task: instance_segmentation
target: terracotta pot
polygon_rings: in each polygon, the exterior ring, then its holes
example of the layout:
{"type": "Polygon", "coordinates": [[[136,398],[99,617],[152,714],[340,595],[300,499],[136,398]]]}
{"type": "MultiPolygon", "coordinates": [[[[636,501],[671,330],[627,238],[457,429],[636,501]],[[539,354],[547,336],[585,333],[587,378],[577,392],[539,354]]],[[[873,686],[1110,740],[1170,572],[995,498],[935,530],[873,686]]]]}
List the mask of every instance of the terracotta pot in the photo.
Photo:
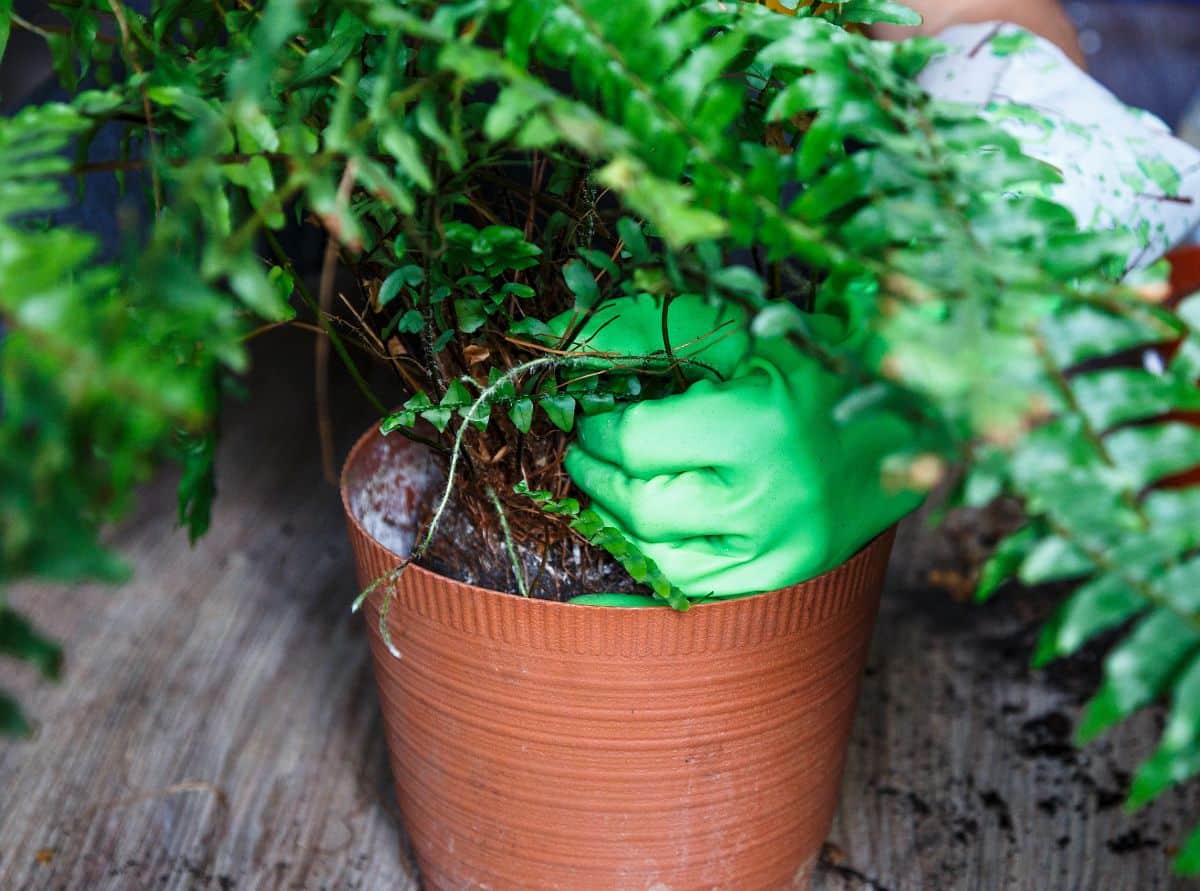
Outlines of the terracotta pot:
{"type": "MultiPolygon", "coordinates": [[[[1200,290],[1200,245],[1179,247],[1167,255],[1171,265],[1170,283],[1171,292],[1166,305],[1174,310],[1186,298],[1200,290]]],[[[1190,488],[1200,484],[1200,467],[1194,467],[1165,477],[1154,484],[1154,488],[1165,489],[1190,488]]],[[[1169,363],[1178,351],[1181,340],[1153,347],[1146,351],[1147,354],[1156,354],[1158,362],[1152,362],[1150,355],[1143,354],[1143,367],[1152,367],[1169,363]]],[[[1154,423],[1177,421],[1194,425],[1200,424],[1200,411],[1171,411],[1149,422],[1154,423]]]]}
{"type": "Polygon", "coordinates": [[[1170,277],[1172,305],[1200,290],[1200,245],[1191,245],[1175,249],[1168,256],[1172,268],[1170,277]]]}
{"type": "MultiPolygon", "coordinates": [[[[387,623],[400,657],[389,654],[377,631],[382,585],[364,606],[391,763],[403,817],[427,889],[739,889],[804,888],[834,814],[855,705],[892,540],[889,530],[841,566],[811,581],[769,594],[701,605],[689,611],[587,607],[513,596],[453,581],[413,565],[397,581],[387,623]]],[[[364,588],[401,560],[365,528],[380,529],[370,490],[409,465],[429,463],[423,449],[370,431],[356,444],[343,471],[342,492],[360,583],[364,588]]],[[[420,496],[409,484],[407,510],[420,496]]]]}

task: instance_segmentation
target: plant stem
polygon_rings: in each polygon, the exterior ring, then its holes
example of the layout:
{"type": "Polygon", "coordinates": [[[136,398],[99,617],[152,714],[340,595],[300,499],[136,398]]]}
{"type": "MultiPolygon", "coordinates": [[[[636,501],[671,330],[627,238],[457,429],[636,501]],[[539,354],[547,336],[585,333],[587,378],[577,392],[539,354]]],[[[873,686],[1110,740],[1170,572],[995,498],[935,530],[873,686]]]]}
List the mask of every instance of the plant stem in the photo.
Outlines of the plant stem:
{"type": "Polygon", "coordinates": [[[320,314],[318,302],[310,292],[271,230],[264,230],[264,235],[278,262],[292,277],[296,287],[307,305],[316,313],[318,323],[340,357],[359,390],[380,414],[386,414],[388,409],[370,388],[352,360],[341,339],[334,330],[327,317],[320,314]]]}
{"type": "Polygon", "coordinates": [[[486,485],[486,492],[495,507],[504,539],[505,547],[512,565],[519,593],[525,597],[529,597],[530,593],[518,555],[503,506],[492,485],[486,485]]]}

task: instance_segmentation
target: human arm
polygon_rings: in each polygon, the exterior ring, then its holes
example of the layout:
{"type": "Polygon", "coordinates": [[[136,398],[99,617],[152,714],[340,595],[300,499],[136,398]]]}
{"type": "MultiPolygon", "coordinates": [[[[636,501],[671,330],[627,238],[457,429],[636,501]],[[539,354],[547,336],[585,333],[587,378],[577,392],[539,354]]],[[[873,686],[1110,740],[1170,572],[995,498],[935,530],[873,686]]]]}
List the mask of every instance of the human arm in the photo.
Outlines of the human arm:
{"type": "Polygon", "coordinates": [[[880,39],[899,40],[919,34],[936,36],[948,28],[957,25],[996,21],[1010,22],[1047,39],[1059,47],[1082,69],[1086,66],[1075,28],[1058,0],[905,0],[907,5],[922,15],[923,23],[916,28],[887,24],[873,26],[871,34],[880,39]]]}

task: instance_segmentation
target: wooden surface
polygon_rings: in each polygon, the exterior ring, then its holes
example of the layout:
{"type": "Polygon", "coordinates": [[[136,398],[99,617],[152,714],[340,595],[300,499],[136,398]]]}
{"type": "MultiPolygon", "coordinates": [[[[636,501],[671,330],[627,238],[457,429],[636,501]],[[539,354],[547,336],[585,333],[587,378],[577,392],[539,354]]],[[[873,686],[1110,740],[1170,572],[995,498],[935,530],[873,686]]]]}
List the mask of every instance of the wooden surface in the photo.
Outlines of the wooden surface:
{"type": "MultiPolygon", "coordinates": [[[[348,611],[356,589],[336,491],[322,480],[315,438],[310,340],[290,332],[273,336],[257,357],[252,401],[229,411],[213,531],[194,550],[173,526],[173,478],[156,484],[116,539],[138,569],[134,582],[118,589],[17,589],[12,599],[69,648],[65,682],[52,687],[23,674],[17,691],[41,724],[38,740],[0,744],[0,889],[370,889],[407,887],[378,713],[361,622],[348,611]]],[[[365,418],[338,425],[345,441],[365,418]]]]}
{"type": "MultiPolygon", "coordinates": [[[[0,744],[0,889],[415,889],[403,857],[363,631],[347,610],[355,585],[336,492],[321,480],[314,432],[308,342],[296,333],[279,333],[258,352],[251,402],[229,410],[214,531],[193,550],[172,526],[172,479],[158,481],[115,539],[139,569],[135,581],[119,589],[17,589],[13,599],[70,648],[66,680],[50,686],[4,662],[5,684],[14,683],[41,723],[36,741],[0,744]]],[[[1174,793],[1132,820],[1119,807],[1132,758],[1150,749],[1162,717],[1152,712],[1084,753],[1069,746],[1069,726],[1095,672],[1094,655],[1071,664],[1052,681],[1026,670],[1033,625],[1053,601],[1047,594],[1008,595],[987,608],[957,604],[922,581],[955,536],[910,527],[900,542],[859,710],[839,817],[815,889],[1043,889],[1129,891],[1187,887],[1170,880],[1165,849],[1200,812],[1195,790],[1174,793]]],[[[339,438],[345,446],[368,418],[343,386],[337,412],[339,438]]]]}
{"type": "MultiPolygon", "coordinates": [[[[320,482],[306,348],[292,335],[282,335],[260,355],[252,402],[229,412],[214,532],[193,550],[173,527],[173,479],[159,480],[115,539],[139,572],[123,589],[16,589],[11,598],[70,646],[66,681],[51,687],[6,660],[0,672],[37,714],[41,735],[34,742],[0,742],[0,889],[414,889],[403,857],[362,631],[347,609],[354,583],[335,490],[320,482]]],[[[1197,791],[1176,791],[1134,819],[1120,811],[1130,765],[1153,746],[1162,716],[1154,711],[1082,753],[1069,746],[1069,729],[1097,669],[1094,653],[1050,678],[1026,670],[1033,630],[1053,600],[1046,594],[1012,594],[985,608],[956,604],[924,582],[946,539],[911,526],[899,545],[861,701],[838,818],[816,890],[1029,889],[1128,891],[1191,887],[1168,876],[1166,849],[1200,813],[1197,791]]],[[[1091,68],[1125,100],[1147,105],[1172,122],[1199,84],[1197,10],[1145,3],[1120,7],[1075,2],[1069,7],[1081,27],[1100,36],[1091,68]]],[[[369,420],[346,391],[338,429],[344,445],[369,420]]]]}

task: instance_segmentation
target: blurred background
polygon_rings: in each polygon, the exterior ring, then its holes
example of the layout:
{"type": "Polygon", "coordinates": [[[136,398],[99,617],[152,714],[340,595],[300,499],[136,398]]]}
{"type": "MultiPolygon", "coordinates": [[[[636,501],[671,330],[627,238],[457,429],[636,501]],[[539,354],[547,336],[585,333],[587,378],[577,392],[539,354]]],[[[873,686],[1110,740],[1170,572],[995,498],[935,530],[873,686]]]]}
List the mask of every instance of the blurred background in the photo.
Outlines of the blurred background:
{"type": "MultiPolygon", "coordinates": [[[[1081,43],[1088,57],[1090,72],[1125,102],[1148,109],[1174,127],[1181,128],[1190,107],[1192,136],[1200,139],[1200,0],[1173,0],[1167,3],[1142,0],[1088,0],[1065,3],[1069,14],[1079,30],[1081,43]]],[[[40,40],[16,28],[0,72],[0,108],[9,110],[42,86],[50,74],[50,61],[40,40]]],[[[16,0],[14,7],[19,14],[34,24],[50,24],[60,20],[44,0],[16,0]]]]}

